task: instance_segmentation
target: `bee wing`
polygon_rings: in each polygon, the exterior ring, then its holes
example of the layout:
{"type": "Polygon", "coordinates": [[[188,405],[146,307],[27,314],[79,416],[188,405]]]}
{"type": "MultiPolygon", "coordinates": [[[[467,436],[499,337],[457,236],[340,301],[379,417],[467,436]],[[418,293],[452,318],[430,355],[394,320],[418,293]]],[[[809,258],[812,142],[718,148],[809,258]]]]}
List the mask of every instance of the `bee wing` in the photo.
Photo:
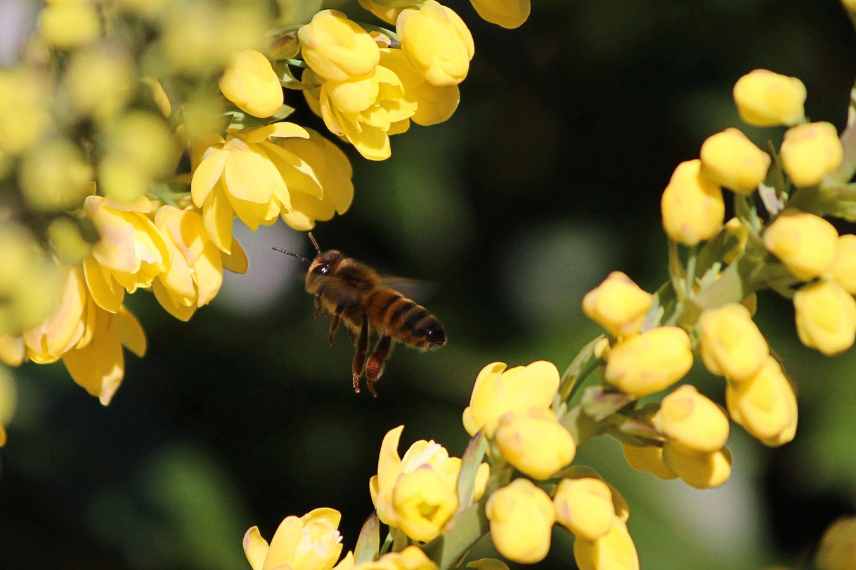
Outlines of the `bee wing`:
{"type": "Polygon", "coordinates": [[[437,289],[436,284],[428,281],[405,277],[390,275],[381,275],[381,282],[382,285],[396,290],[408,297],[418,300],[425,300],[435,295],[437,289]]]}

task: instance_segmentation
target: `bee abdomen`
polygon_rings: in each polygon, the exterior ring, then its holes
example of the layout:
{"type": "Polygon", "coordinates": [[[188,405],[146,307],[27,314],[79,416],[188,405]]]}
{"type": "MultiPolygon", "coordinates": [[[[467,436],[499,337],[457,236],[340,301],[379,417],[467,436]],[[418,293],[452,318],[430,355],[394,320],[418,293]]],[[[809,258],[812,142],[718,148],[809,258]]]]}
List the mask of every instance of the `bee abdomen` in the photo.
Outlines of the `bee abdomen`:
{"type": "Polygon", "coordinates": [[[436,348],[445,345],[446,339],[444,330],[438,319],[422,306],[402,296],[396,292],[392,292],[395,297],[386,304],[383,313],[377,313],[380,317],[378,325],[385,330],[386,334],[398,341],[416,348],[425,349],[436,348]]]}

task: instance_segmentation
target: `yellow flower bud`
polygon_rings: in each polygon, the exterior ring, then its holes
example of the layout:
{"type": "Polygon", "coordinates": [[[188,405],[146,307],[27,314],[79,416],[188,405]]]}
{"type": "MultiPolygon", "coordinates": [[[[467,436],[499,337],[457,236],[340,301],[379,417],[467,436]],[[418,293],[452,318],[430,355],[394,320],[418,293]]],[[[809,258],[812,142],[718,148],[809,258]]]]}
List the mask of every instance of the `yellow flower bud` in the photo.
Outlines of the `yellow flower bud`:
{"type": "Polygon", "coordinates": [[[432,469],[418,469],[405,473],[398,478],[393,495],[393,504],[398,516],[398,525],[411,539],[427,542],[437,537],[458,506],[457,496],[454,487],[447,484],[438,472],[432,469]]]}
{"type": "Polygon", "coordinates": [[[469,63],[474,54],[474,44],[472,36],[466,25],[454,11],[433,0],[427,0],[417,9],[405,9],[399,15],[396,22],[396,28],[401,44],[401,48],[411,62],[424,76],[428,83],[437,86],[457,85],[465,79],[469,68],[469,63]]]}
{"type": "Polygon", "coordinates": [[[617,521],[606,535],[595,541],[584,540],[579,538],[575,540],[573,548],[575,560],[580,570],[639,570],[638,556],[632,539],[624,522],[617,521]]]}
{"type": "Polygon", "coordinates": [[[513,481],[505,487],[494,492],[490,497],[486,505],[486,515],[490,522],[490,531],[492,540],[499,553],[506,558],[515,562],[529,564],[539,562],[545,558],[549,550],[551,538],[551,529],[555,519],[554,507],[548,495],[529,480],[520,478],[513,481]]]}
{"type": "Polygon", "coordinates": [[[771,161],[770,156],[760,149],[739,130],[734,128],[729,128],[709,137],[702,146],[700,155],[703,174],[715,183],[728,188],[740,194],[751,194],[765,178],[771,161]]]}
{"type": "Polygon", "coordinates": [[[680,446],[667,442],[663,448],[663,456],[665,464],[676,473],[684,482],[698,489],[714,488],[720,486],[726,482],[731,475],[731,452],[726,448],[711,453],[701,454],[686,451],[680,446]]]}
{"type": "Polygon", "coordinates": [[[514,29],[520,27],[528,18],[531,12],[531,0],[470,0],[472,5],[481,18],[487,21],[507,29],[514,29]]]}
{"type": "Polygon", "coordinates": [[[612,499],[612,491],[605,482],[595,477],[583,477],[575,479],[563,479],[560,483],[554,498],[554,504],[557,522],[563,525],[579,539],[593,541],[607,534],[614,524],[618,521],[612,499]]]}
{"type": "Polygon", "coordinates": [[[626,393],[636,397],[642,397],[664,389],[681,379],[691,369],[693,360],[690,340],[686,332],[678,327],[668,326],[653,329],[636,336],[623,340],[614,346],[609,352],[605,376],[606,381],[626,393]]]}
{"type": "Polygon", "coordinates": [[[839,236],[836,249],[836,256],[828,275],[831,279],[835,281],[850,294],[856,294],[856,235],[850,234],[839,236]]]}
{"type": "Polygon", "coordinates": [[[124,107],[132,93],[135,82],[132,63],[125,52],[114,49],[92,47],[73,54],[65,78],[65,82],[74,110],[81,115],[92,115],[97,121],[105,121],[111,119],[124,107]]]}
{"type": "Polygon", "coordinates": [[[630,466],[637,470],[650,473],[662,479],[672,479],[678,476],[663,462],[663,447],[653,445],[647,446],[637,446],[629,444],[623,444],[624,455],[630,466]]]}
{"type": "Polygon", "coordinates": [[[757,126],[795,125],[804,119],[804,104],[806,97],[806,88],[798,78],[784,76],[765,69],[756,69],[740,78],[734,86],[733,94],[740,116],[746,123],[757,126]]]}
{"type": "MultiPolygon", "coordinates": [[[[816,560],[819,570],[853,570],[856,559],[856,517],[851,516],[837,520],[824,533],[819,546],[816,560]]],[[[852,9],[856,12],[856,3],[852,9]]]]}
{"type": "Polygon", "coordinates": [[[371,36],[356,23],[348,19],[346,15],[334,10],[323,10],[316,13],[310,22],[299,29],[298,35],[304,60],[317,75],[325,79],[335,81],[344,81],[354,78],[360,78],[372,73],[379,62],[380,56],[379,48],[371,36]]]}
{"type": "Polygon", "coordinates": [[[831,356],[847,350],[854,342],[856,335],[856,301],[839,285],[832,281],[822,281],[802,287],[793,297],[796,314],[796,324],[799,337],[804,345],[818,350],[827,356],[831,356]]]}
{"type": "Polygon", "coordinates": [[[708,398],[698,392],[693,385],[684,384],[663,399],[659,411],[653,416],[653,423],[657,430],[669,439],[670,444],[680,446],[689,451],[699,453],[710,453],[723,448],[729,436],[729,427],[728,420],[723,410],[708,398]]]}
{"type": "Polygon", "coordinates": [[[837,169],[843,158],[843,148],[835,127],[829,122],[816,122],[792,127],[785,133],[780,152],[784,169],[791,181],[798,187],[814,186],[820,183],[823,177],[837,169]]]}
{"type": "Polygon", "coordinates": [[[731,418],[755,437],[766,443],[780,445],[788,442],[779,440],[780,435],[796,423],[798,412],[796,399],[792,386],[785,376],[778,362],[772,357],[768,357],[765,364],[760,371],[751,378],[738,384],[729,383],[726,390],[726,402],[731,418]]]}
{"type": "Polygon", "coordinates": [[[669,238],[679,243],[690,246],[695,245],[700,241],[707,240],[715,236],[722,226],[724,219],[724,204],[720,187],[701,173],[701,161],[697,159],[683,162],[677,166],[661,198],[662,223],[669,238]]]}
{"type": "Polygon", "coordinates": [[[269,117],[275,113],[282,107],[284,100],[283,90],[278,77],[267,58],[261,53],[255,50],[245,50],[233,54],[219,82],[219,87],[224,96],[239,108],[256,117],[264,118],[269,117]]]}
{"type": "Polygon", "coordinates": [[[78,147],[65,139],[57,139],[34,148],[25,157],[21,165],[19,176],[22,191],[29,205],[35,209],[51,211],[78,208],[87,194],[92,193],[93,187],[92,181],[93,171],[78,147]]]}
{"type": "Polygon", "coordinates": [[[596,288],[585,295],[582,302],[582,308],[585,315],[597,323],[616,337],[627,336],[638,332],[653,301],[653,296],[640,288],[624,273],[616,271],[609,274],[605,280],[596,288]]]}
{"type": "Polygon", "coordinates": [[[548,409],[535,407],[521,412],[509,412],[502,416],[495,434],[495,440],[504,458],[520,471],[536,479],[545,479],[572,461],[577,447],[569,432],[559,424],[554,413],[548,409]]]}
{"type": "Polygon", "coordinates": [[[33,70],[25,68],[14,68],[10,69],[0,69],[0,108],[14,110],[14,120],[0,120],[0,155],[5,154],[15,155],[25,151],[35,145],[51,125],[49,86],[45,77],[33,70]]]}
{"type": "Polygon", "coordinates": [[[700,332],[700,351],[704,364],[711,373],[724,376],[730,380],[738,382],[748,379],[760,370],[769,354],[769,348],[762,334],[751,318],[750,312],[743,304],[732,303],[716,309],[705,311],[700,318],[698,324],[700,332]]]}
{"type": "Polygon", "coordinates": [[[802,280],[810,280],[823,274],[832,266],[836,257],[838,234],[834,226],[819,216],[794,210],[786,210],[780,214],[764,233],[764,242],[767,249],[782,261],[794,276],[802,280]]]}
{"type": "Polygon", "coordinates": [[[42,10],[39,17],[39,30],[41,38],[50,45],[62,49],[74,48],[90,43],[96,39],[100,32],[99,18],[94,6],[88,1],[74,0],[70,1],[57,1],[49,2],[42,10]]]}

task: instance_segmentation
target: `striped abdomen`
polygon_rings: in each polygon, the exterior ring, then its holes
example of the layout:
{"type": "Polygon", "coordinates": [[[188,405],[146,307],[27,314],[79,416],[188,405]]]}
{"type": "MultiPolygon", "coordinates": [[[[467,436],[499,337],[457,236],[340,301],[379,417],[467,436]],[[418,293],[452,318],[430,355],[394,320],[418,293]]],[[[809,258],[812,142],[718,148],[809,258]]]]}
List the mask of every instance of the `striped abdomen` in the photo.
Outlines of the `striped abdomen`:
{"type": "Polygon", "coordinates": [[[378,287],[366,296],[364,306],[371,327],[380,334],[389,336],[397,341],[422,350],[428,350],[443,347],[446,343],[446,336],[442,324],[425,308],[390,288],[378,287]]]}

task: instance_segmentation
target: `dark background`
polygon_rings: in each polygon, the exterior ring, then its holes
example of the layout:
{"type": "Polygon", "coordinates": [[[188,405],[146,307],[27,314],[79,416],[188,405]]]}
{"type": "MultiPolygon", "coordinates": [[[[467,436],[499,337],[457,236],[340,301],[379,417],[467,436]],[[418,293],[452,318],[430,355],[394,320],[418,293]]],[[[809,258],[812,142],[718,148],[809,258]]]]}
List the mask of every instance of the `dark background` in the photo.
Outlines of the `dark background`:
{"type": "MultiPolygon", "coordinates": [[[[476,53],[457,114],[448,123],[394,137],[392,160],[370,164],[348,149],[355,168],[356,198],[348,214],[316,228],[323,248],[338,248],[387,272],[427,280],[431,289],[421,298],[445,323],[451,343],[440,352],[425,354],[398,348],[380,385],[380,399],[354,395],[350,386],[350,344],[343,335],[332,350],[326,345],[326,321],[313,320],[311,298],[302,291],[301,264],[269,250],[272,245],[310,252],[306,239],[281,225],[254,233],[236,230],[249,251],[251,271],[230,280],[218,299],[186,325],[170,318],[146,292],[129,299],[148,332],[149,354],[141,360],[129,355],[125,382],[110,408],[104,408],[72,383],[61,366],[27,366],[15,372],[20,399],[8,446],[0,454],[0,568],[245,569],[241,545],[243,530],[256,523],[268,539],[282,517],[326,505],[342,511],[345,548],[352,548],[360,524],[371,510],[368,487],[384,432],[406,423],[403,447],[418,438],[434,438],[459,455],[467,441],[460,419],[478,369],[495,359],[517,364],[548,358],[562,370],[596,328],[580,315],[581,296],[611,270],[622,269],[650,291],[666,278],[666,246],[659,224],[659,196],[677,162],[696,157],[706,135],[740,123],[731,100],[731,86],[740,75],[759,66],[802,78],[808,89],[807,115],[843,127],[854,70],[854,29],[836,0],[686,0],[534,0],[533,16],[522,28],[509,32],[480,21],[466,2],[451,3],[474,30],[476,53]]],[[[595,466],[626,495],[631,507],[630,527],[644,567],[658,570],[747,568],[802,562],[824,529],[836,516],[856,510],[856,356],[824,358],[797,343],[790,303],[766,293],[760,297],[758,322],[800,386],[800,428],[795,443],[772,451],[733,428],[734,474],[724,488],[702,492],[629,470],[614,440],[592,440],[578,455],[578,462],[595,466]]],[[[566,533],[556,531],[549,565],[566,567],[572,559],[566,533]]],[[[723,383],[697,367],[691,379],[722,402],[723,383]]],[[[320,127],[293,91],[288,93],[298,122],[320,127]]],[[[759,144],[781,139],[781,130],[745,130],[759,144]]]]}

